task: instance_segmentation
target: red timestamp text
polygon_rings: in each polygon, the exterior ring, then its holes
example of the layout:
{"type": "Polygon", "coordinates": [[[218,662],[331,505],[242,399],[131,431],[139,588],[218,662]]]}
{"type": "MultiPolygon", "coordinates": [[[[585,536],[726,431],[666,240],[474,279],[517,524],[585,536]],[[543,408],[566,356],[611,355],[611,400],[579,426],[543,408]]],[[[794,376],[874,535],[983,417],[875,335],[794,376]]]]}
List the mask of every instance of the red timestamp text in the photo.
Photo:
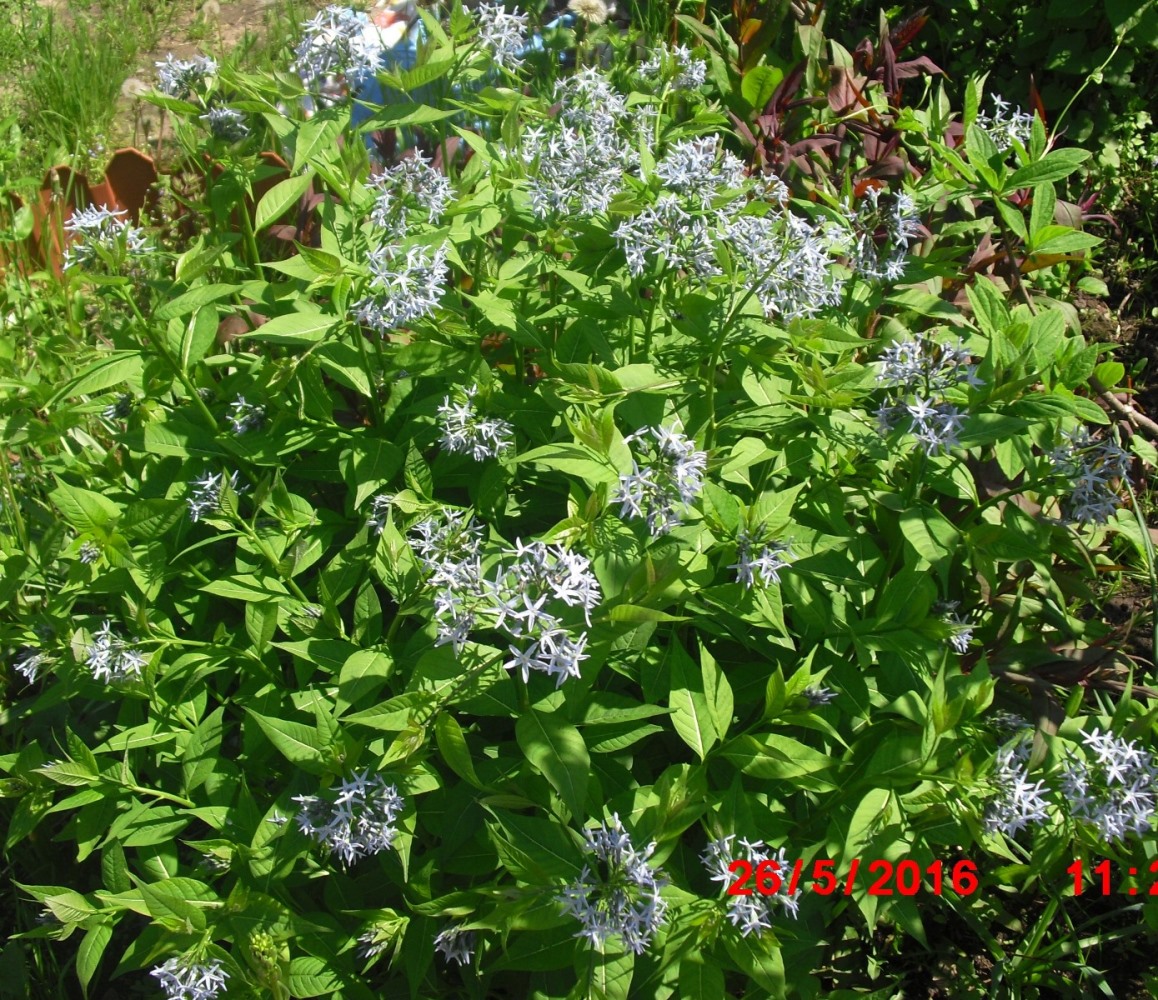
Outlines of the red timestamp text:
{"type": "Polygon", "coordinates": [[[967,896],[977,891],[979,884],[976,863],[964,859],[948,865],[940,859],[922,868],[915,860],[909,859],[894,862],[883,859],[864,862],[853,858],[843,876],[837,873],[835,861],[818,859],[808,865],[800,858],[788,868],[775,859],[754,863],[744,859],[735,859],[729,865],[729,871],[737,877],[728,887],[726,894],[736,896],[771,895],[784,891],[793,896],[802,891],[811,891],[820,895],[852,895],[859,879],[868,896],[914,896],[924,889],[940,897],[948,887],[956,895],[967,896]]]}

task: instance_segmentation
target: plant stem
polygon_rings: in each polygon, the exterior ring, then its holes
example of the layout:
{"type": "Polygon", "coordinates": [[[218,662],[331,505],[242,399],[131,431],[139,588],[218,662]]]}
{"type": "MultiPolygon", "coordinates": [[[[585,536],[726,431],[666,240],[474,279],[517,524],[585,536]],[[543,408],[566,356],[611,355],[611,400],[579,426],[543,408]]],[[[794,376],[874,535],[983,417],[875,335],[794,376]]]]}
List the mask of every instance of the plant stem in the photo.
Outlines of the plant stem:
{"type": "Polygon", "coordinates": [[[218,427],[215,419],[185,371],[161,339],[157,337],[129,293],[119,296],[128,304],[139,324],[145,337],[171,368],[188,393],[194,405],[209,428],[216,434],[218,427]]]}

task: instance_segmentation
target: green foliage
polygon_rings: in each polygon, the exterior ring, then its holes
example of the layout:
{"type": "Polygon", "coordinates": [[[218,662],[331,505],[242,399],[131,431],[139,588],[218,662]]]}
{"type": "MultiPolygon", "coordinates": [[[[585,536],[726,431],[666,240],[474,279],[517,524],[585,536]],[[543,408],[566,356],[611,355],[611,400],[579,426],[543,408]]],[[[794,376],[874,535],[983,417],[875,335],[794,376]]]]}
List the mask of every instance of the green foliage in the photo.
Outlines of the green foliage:
{"type": "MultiPolygon", "coordinates": [[[[1122,497],[1130,464],[1089,384],[1125,375],[1081,330],[1065,296],[1097,239],[1057,217],[1057,189],[1088,157],[1048,141],[1041,123],[1006,147],[978,119],[982,84],[971,81],[963,116],[932,86],[919,104],[891,105],[886,72],[856,80],[847,53],[808,24],[793,27],[800,70],[704,29],[691,40],[711,68],[707,93],[683,89],[672,66],[646,71],[602,28],[616,61],[554,92],[554,65],[516,86],[493,75],[473,18],[456,9],[359,130],[343,100],[304,115],[301,79],[225,66],[180,96],[161,97],[195,177],[185,208],[205,229],[75,235],[98,248],[58,282],[11,268],[3,285],[0,408],[6,451],[0,464],[0,640],[9,653],[0,788],[21,948],[53,959],[93,997],[171,968],[220,969],[232,996],[820,997],[866,990],[886,960],[877,927],[921,947],[947,914],[981,941],[1001,980],[1027,997],[1106,983],[1070,925],[1086,919],[1067,872],[1075,857],[1146,868],[1158,848],[1152,828],[1111,837],[1064,787],[1080,769],[1104,797],[1095,730],[1126,740],[1149,779],[1155,715],[1110,627],[1092,614],[1099,578],[1152,553],[1122,497]],[[371,184],[364,133],[405,126],[442,157],[445,177],[413,160],[371,184]],[[551,172],[568,136],[547,140],[553,104],[574,129],[598,127],[583,155],[619,157],[617,172],[551,172]],[[247,136],[210,135],[202,116],[227,106],[243,116],[247,136]],[[756,897],[725,895],[733,859],[751,861],[756,897]],[[411,89],[442,75],[461,97],[430,108],[411,89]],[[260,156],[268,142],[292,167],[276,180],[260,156]],[[1008,818],[1039,795],[1042,812],[1019,828],[1008,818]],[[842,106],[842,69],[869,104],[842,106]],[[922,887],[904,890],[902,863],[915,863],[922,887]]],[[[1130,919],[1158,927],[1158,907],[1143,893],[1130,919]]],[[[1134,798],[1148,828],[1155,805],[1147,785],[1134,798]]]]}

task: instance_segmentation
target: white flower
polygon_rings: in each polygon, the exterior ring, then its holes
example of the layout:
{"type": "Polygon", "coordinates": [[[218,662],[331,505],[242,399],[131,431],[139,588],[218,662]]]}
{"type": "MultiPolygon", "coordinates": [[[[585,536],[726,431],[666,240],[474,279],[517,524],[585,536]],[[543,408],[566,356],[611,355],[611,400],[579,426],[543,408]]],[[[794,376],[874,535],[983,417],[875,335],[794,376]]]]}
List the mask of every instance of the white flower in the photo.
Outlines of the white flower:
{"type": "Polygon", "coordinates": [[[673,90],[691,91],[700,89],[706,81],[707,65],[703,60],[693,57],[689,49],[682,45],[677,47],[663,47],[655,49],[650,58],[639,66],[640,74],[659,86],[670,79],[673,90]]]}
{"type": "Polygon", "coordinates": [[[546,123],[525,130],[518,151],[511,151],[527,166],[529,195],[536,216],[544,218],[554,213],[588,216],[605,211],[621,188],[624,174],[639,168],[638,140],[639,118],[627,108],[626,100],[597,69],[590,67],[557,83],[554,97],[559,106],[558,114],[546,123]]]}
{"type": "Polygon", "coordinates": [[[738,538],[738,562],[727,567],[737,570],[737,580],[749,589],[753,586],[757,576],[766,587],[780,582],[779,571],[790,565],[792,553],[788,545],[778,541],[772,541],[766,544],[760,544],[744,530],[740,531],[738,538]]]}
{"type": "Polygon", "coordinates": [[[370,186],[376,195],[370,218],[371,222],[385,231],[387,243],[399,242],[407,237],[409,219],[415,208],[425,213],[428,224],[437,224],[454,196],[448,178],[433,168],[423,154],[416,151],[371,181],[370,186]]]}
{"type": "Polygon", "coordinates": [[[413,246],[406,252],[405,261],[401,261],[401,253],[396,246],[382,246],[370,254],[369,263],[371,278],[368,288],[370,294],[354,305],[355,316],[362,325],[372,328],[383,336],[393,329],[406,325],[433,312],[440,302],[448,273],[448,249],[444,243],[433,251],[423,246],[413,246]]]}
{"type": "Polygon", "coordinates": [[[68,269],[77,265],[88,266],[100,261],[100,249],[110,253],[118,253],[122,248],[127,255],[138,255],[145,251],[147,245],[142,230],[131,227],[126,220],[119,218],[128,214],[123,210],[111,210],[103,206],[91,206],[75,212],[64,225],[64,230],[74,237],[65,251],[63,267],[68,269]]]}
{"type": "Polygon", "coordinates": [[[100,557],[102,553],[100,546],[91,541],[87,541],[81,547],[79,551],[79,558],[82,563],[89,564],[95,563],[100,557]]]}
{"type": "Polygon", "coordinates": [[[376,535],[381,535],[389,518],[389,513],[394,500],[394,494],[379,494],[372,498],[370,515],[367,520],[367,526],[373,530],[376,535]]]}
{"type": "Polygon", "coordinates": [[[1150,834],[1156,809],[1154,786],[1158,773],[1151,753],[1134,742],[1095,729],[1081,736],[1093,761],[1071,754],[1062,772],[1062,789],[1073,817],[1094,827],[1101,839],[1108,841],[1121,841],[1130,833],[1140,837],[1150,834]]]}
{"type": "Polygon", "coordinates": [[[107,682],[126,679],[131,677],[139,678],[147,661],[145,656],[111,631],[111,620],[106,620],[101,628],[93,636],[93,642],[87,646],[85,652],[86,664],[95,679],[107,682]]]}
{"type": "Polygon", "coordinates": [[[701,856],[701,861],[708,870],[710,878],[725,887],[735,882],[737,876],[729,867],[734,860],[742,859],[750,863],[755,871],[761,863],[774,862],[778,867],[776,873],[781,880],[776,892],[766,895],[754,888],[751,896],[728,896],[728,917],[744,937],[770,929],[777,907],[794,917],[798,917],[799,899],[803,891],[799,885],[791,895],[788,890],[793,864],[788,860],[783,847],[774,853],[764,842],[739,838],[740,848],[732,846],[737,839],[733,834],[709,842],[701,856]]]}
{"type": "Polygon", "coordinates": [[[207,114],[200,116],[200,120],[205,122],[213,136],[231,142],[237,142],[251,134],[246,122],[245,114],[229,107],[214,107],[209,110],[207,114]]]}
{"type": "Polygon", "coordinates": [[[992,93],[989,98],[994,107],[994,115],[979,111],[975,119],[976,126],[986,132],[1000,151],[1006,154],[1013,152],[1015,141],[1028,148],[1031,139],[1034,116],[1023,111],[1019,106],[1011,110],[1010,104],[998,95],[992,93]]]}
{"type": "Polygon", "coordinates": [[[958,612],[960,602],[956,601],[938,603],[934,610],[942,615],[942,621],[952,629],[948,644],[958,653],[963,654],[968,652],[969,644],[972,640],[975,627],[971,623],[967,615],[958,612]]]}
{"type": "Polygon", "coordinates": [[[343,74],[355,82],[374,73],[386,47],[379,31],[366,14],[332,4],[303,25],[303,38],[296,50],[294,68],[307,88],[314,89],[324,84],[327,79],[343,74]]]}
{"type": "Polygon", "coordinates": [[[459,965],[469,964],[474,952],[476,941],[476,935],[474,931],[464,930],[452,925],[445,928],[435,937],[434,944],[436,951],[440,953],[448,964],[453,961],[459,965]]]}
{"type": "Polygon", "coordinates": [[[500,456],[513,447],[513,424],[498,418],[480,418],[474,407],[473,400],[478,388],[474,385],[466,391],[466,402],[451,404],[449,395],[438,408],[441,428],[441,443],[450,453],[469,454],[476,461],[482,461],[487,458],[500,456]]]}
{"type": "Polygon", "coordinates": [[[653,843],[640,852],[635,849],[617,814],[610,822],[584,831],[588,851],[594,856],[595,864],[587,863],[576,880],[564,887],[557,898],[566,913],[580,921],[582,928],[576,936],[587,939],[593,946],[602,948],[611,938],[618,937],[624,945],[636,954],[642,954],[664,922],[667,904],[659,893],[668,881],[647,863],[657,846],[653,843]]]}
{"type": "Polygon", "coordinates": [[[230,405],[227,420],[235,434],[240,435],[261,427],[265,420],[265,409],[262,405],[248,403],[244,397],[240,396],[230,405]]]}
{"type": "Polygon", "coordinates": [[[1046,798],[1044,781],[1030,782],[1027,766],[1030,745],[1021,739],[1000,749],[996,755],[994,771],[991,779],[999,793],[986,809],[984,824],[989,833],[1002,832],[1011,838],[1032,823],[1045,822],[1048,818],[1048,802],[1046,798]]]}
{"type": "MultiPolygon", "coordinates": [[[[206,473],[202,479],[193,481],[191,494],[187,499],[191,521],[196,522],[208,514],[215,513],[220,509],[223,491],[227,481],[223,473],[206,473]]],[[[239,474],[235,470],[230,477],[227,483],[234,492],[239,492],[239,474]]]]}
{"type": "Polygon", "coordinates": [[[25,648],[13,662],[13,669],[25,677],[27,683],[34,683],[38,678],[42,669],[50,663],[47,657],[43,652],[38,652],[30,648],[25,648]]]}
{"type": "Polygon", "coordinates": [[[298,828],[340,859],[347,868],[359,860],[390,848],[398,832],[395,823],[405,804],[395,785],[388,785],[380,775],[371,776],[368,770],[341,783],[331,802],[318,796],[297,796],[292,799],[302,805],[297,817],[298,828]]]}
{"type": "Polygon", "coordinates": [[[815,685],[809,687],[804,690],[803,695],[808,701],[811,707],[819,707],[830,703],[837,697],[837,693],[828,687],[815,685]]]}
{"type": "Polygon", "coordinates": [[[203,56],[197,56],[190,60],[176,60],[170,52],[164,61],[155,62],[158,73],[158,89],[167,96],[179,99],[185,99],[204,86],[205,79],[217,73],[217,63],[213,59],[203,56]]]}
{"type": "Polygon", "coordinates": [[[1050,457],[1055,473],[1071,479],[1071,494],[1065,508],[1069,517],[1078,522],[1103,524],[1113,515],[1120,503],[1119,493],[1115,485],[1128,478],[1131,456],[1111,438],[1100,440],[1093,439],[1085,427],[1067,434],[1064,443],[1053,451],[1050,457]]]}
{"type": "Polygon", "coordinates": [[[529,42],[526,35],[528,15],[524,13],[513,14],[506,12],[501,4],[480,3],[477,10],[480,42],[489,49],[496,64],[508,70],[516,69],[522,62],[521,54],[529,42]]]}
{"type": "Polygon", "coordinates": [[[585,20],[595,25],[602,25],[607,21],[609,13],[607,6],[602,0],[569,0],[568,9],[585,20]]]}
{"type": "Polygon", "coordinates": [[[611,501],[621,505],[621,516],[646,518],[650,533],[654,536],[665,534],[681,522],[676,506],[692,504],[701,492],[707,465],[707,452],[695,450],[695,443],[678,432],[654,425],[624,439],[629,445],[639,440],[644,443],[633,451],[633,473],[620,476],[620,484],[611,501]]]}
{"type": "Polygon", "coordinates": [[[920,220],[912,197],[904,192],[898,193],[882,206],[881,189],[869,188],[851,219],[855,234],[855,244],[851,252],[852,266],[866,277],[878,280],[894,281],[900,277],[904,267],[904,259],[909,246],[919,233],[920,220]]]}
{"type": "Polygon", "coordinates": [[[163,964],[153,969],[150,974],[157,978],[168,1000],[210,1000],[218,996],[229,976],[224,970],[220,961],[214,960],[205,965],[188,963],[183,959],[171,958],[163,964]]]}

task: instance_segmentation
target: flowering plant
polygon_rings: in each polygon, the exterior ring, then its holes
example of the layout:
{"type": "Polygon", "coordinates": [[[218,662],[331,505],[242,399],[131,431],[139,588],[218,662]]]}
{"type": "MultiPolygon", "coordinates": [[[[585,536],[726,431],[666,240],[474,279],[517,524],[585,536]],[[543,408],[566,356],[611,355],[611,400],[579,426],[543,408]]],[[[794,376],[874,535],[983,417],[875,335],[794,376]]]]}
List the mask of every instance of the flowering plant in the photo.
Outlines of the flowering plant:
{"type": "MultiPolygon", "coordinates": [[[[75,246],[92,237],[104,269],[67,269],[98,305],[73,344],[78,370],[44,382],[30,341],[11,360],[2,408],[12,430],[3,468],[4,643],[11,651],[4,794],[16,877],[48,915],[24,936],[59,942],[80,931],[75,970],[85,991],[110,978],[153,975],[169,996],[720,996],[741,980],[760,996],[820,995],[868,981],[833,960],[844,930],[870,939],[879,920],[922,942],[934,902],[874,895],[859,883],[837,898],[785,887],[746,902],[720,892],[736,857],[761,865],[832,859],[989,859],[992,894],[1055,879],[1075,852],[1154,851],[1153,720],[1111,626],[1089,615],[1098,576],[1150,551],[1130,504],[1130,481],[1156,454],[1109,419],[1092,384],[1116,382],[1065,306],[1033,283],[1035,272],[1068,266],[1092,239],[1052,220],[1053,186],[1081,164],[1080,151],[1049,148],[1042,124],[981,118],[974,84],[961,145],[943,89],[903,112],[912,175],[857,191],[830,171],[742,156],[724,131],[727,72],[710,84],[702,33],[676,49],[654,42],[642,60],[586,3],[584,45],[605,44],[609,68],[590,62],[548,85],[525,64],[526,18],[485,4],[423,21],[427,38],[412,69],[382,70],[364,17],[333,7],[306,25],[288,75],[166,64],[158,99],[178,117],[182,142],[204,154],[208,232],[177,246],[148,245],[123,223],[75,223],[75,246]],[[1034,263],[1004,283],[972,260],[987,239],[1034,263]],[[373,164],[366,134],[411,129],[424,148],[373,164]],[[252,203],[264,138],[275,140],[291,171],[252,203]],[[48,834],[76,851],[69,874],[34,880],[48,834]],[[393,100],[351,125],[359,84],[373,73],[393,100]],[[296,208],[309,217],[289,258],[268,232],[296,208]],[[226,137],[206,114],[227,98],[251,131],[226,137]],[[1012,744],[999,729],[996,704],[1039,721],[1012,744]],[[412,99],[438,80],[459,95],[453,108],[412,99]]],[[[984,898],[955,901],[971,927],[1002,919],[984,898]]],[[[801,88],[833,70],[813,44],[801,88]]],[[[831,105],[801,127],[831,138],[831,105]]]]}

